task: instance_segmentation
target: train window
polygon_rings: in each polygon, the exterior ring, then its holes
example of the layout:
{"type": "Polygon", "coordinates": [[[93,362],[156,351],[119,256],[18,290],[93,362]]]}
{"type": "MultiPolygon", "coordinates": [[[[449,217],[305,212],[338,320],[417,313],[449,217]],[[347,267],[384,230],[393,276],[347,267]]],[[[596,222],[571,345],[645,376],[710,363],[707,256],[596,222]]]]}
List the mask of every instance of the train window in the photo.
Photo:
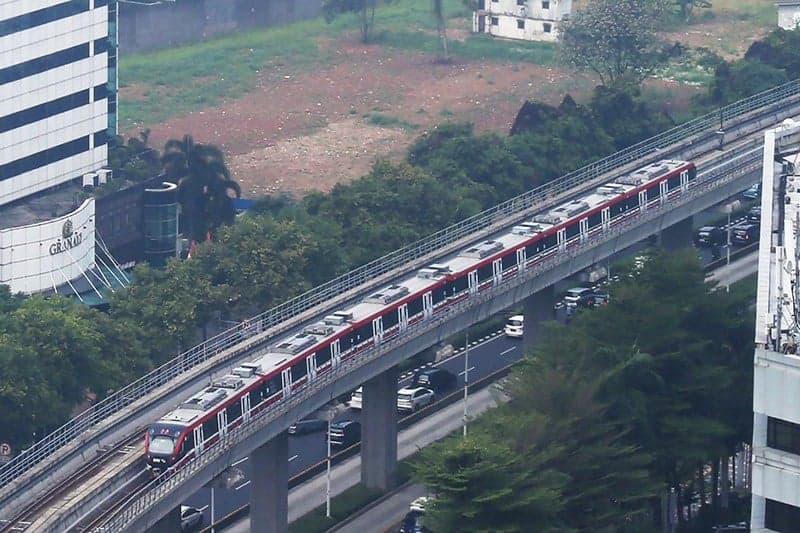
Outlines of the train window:
{"type": "MultiPolygon", "coordinates": [[[[435,287],[432,291],[432,301],[434,305],[436,305],[442,302],[446,299],[446,295],[445,286],[435,287]]],[[[412,304],[414,302],[409,302],[409,316],[413,316],[411,312],[412,304]]],[[[421,300],[420,303],[421,306],[421,300]]]]}
{"type": "Polygon", "coordinates": [[[188,431],[183,441],[181,449],[181,455],[183,455],[194,448],[195,446],[194,434],[193,431],[188,431]]]}
{"type": "Polygon", "coordinates": [[[361,326],[354,331],[355,337],[355,344],[359,344],[372,337],[373,335],[372,323],[370,322],[361,326]]]}
{"type": "Polygon", "coordinates": [[[237,399],[234,403],[230,404],[226,409],[227,413],[227,419],[229,424],[234,421],[241,417],[242,411],[241,402],[237,399]]]}
{"type": "Polygon", "coordinates": [[[579,234],[580,230],[579,223],[578,221],[574,222],[566,228],[566,238],[569,239],[579,234]]]}
{"type": "Polygon", "coordinates": [[[203,430],[203,435],[205,440],[207,440],[213,435],[217,433],[219,429],[218,422],[216,415],[214,415],[202,424],[203,430]]]}
{"type": "Polygon", "coordinates": [[[263,395],[264,399],[269,397],[278,392],[282,388],[280,376],[276,375],[268,380],[262,387],[263,395]]]}
{"type": "Polygon", "coordinates": [[[680,174],[676,174],[678,175],[673,176],[668,179],[668,190],[670,191],[681,188],[680,187],[680,174]]]}
{"type": "Polygon", "coordinates": [[[394,309],[387,313],[382,316],[383,329],[386,330],[394,326],[399,322],[398,313],[398,309],[394,309]]]}
{"type": "Polygon", "coordinates": [[[318,369],[328,362],[331,358],[331,346],[327,345],[322,348],[316,352],[316,363],[318,369]]]}
{"type": "Polygon", "coordinates": [[[696,179],[696,167],[693,166],[689,168],[689,181],[696,179]]]}
{"type": "Polygon", "coordinates": [[[304,359],[298,363],[295,363],[291,368],[291,376],[292,382],[296,382],[301,379],[307,375],[307,364],[305,359],[304,359]]]}
{"type": "Polygon", "coordinates": [[[658,184],[656,184],[648,189],[647,190],[647,201],[649,202],[658,198],[660,193],[658,184]]]}
{"type": "MultiPolygon", "coordinates": [[[[408,312],[408,317],[414,316],[422,312],[423,308],[423,304],[422,297],[418,297],[408,302],[407,306],[408,312]]],[[[435,289],[434,294],[438,291],[440,298],[440,302],[443,298],[443,289],[435,289]]]]}
{"type": "Polygon", "coordinates": [[[478,274],[478,282],[482,282],[492,278],[493,276],[493,270],[492,263],[482,266],[477,270],[478,274]]]}
{"type": "Polygon", "coordinates": [[[468,286],[468,281],[467,276],[465,273],[462,277],[449,281],[445,286],[448,297],[453,295],[467,290],[468,286]]]}
{"type": "Polygon", "coordinates": [[[601,212],[596,212],[588,217],[588,228],[591,229],[600,225],[602,221],[602,219],[601,212]]]}
{"type": "Polygon", "coordinates": [[[504,271],[517,265],[517,260],[516,251],[512,250],[511,252],[506,255],[502,258],[502,270],[504,271]]]}

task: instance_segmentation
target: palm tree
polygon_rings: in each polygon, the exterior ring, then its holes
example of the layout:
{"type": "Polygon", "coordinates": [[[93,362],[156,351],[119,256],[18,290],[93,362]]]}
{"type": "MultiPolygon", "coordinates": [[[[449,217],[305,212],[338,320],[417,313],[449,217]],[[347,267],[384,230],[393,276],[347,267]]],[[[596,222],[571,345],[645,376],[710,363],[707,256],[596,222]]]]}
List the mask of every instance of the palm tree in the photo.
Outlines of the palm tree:
{"type": "Polygon", "coordinates": [[[214,234],[219,225],[234,223],[235,211],[229,190],[233,192],[238,199],[241,193],[240,187],[231,177],[221,150],[213,145],[195,144],[191,135],[185,135],[182,140],[172,139],[166,143],[162,160],[165,176],[178,184],[178,200],[181,206],[181,226],[184,234],[189,235],[192,240],[201,241],[214,234]]]}

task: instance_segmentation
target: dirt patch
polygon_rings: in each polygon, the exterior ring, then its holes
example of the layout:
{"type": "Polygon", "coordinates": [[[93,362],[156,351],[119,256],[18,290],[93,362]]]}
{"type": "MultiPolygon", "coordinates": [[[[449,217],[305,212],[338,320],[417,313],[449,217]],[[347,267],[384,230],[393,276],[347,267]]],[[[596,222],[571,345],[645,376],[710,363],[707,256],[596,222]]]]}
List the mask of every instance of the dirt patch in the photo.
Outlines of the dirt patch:
{"type": "Polygon", "coordinates": [[[711,22],[690,26],[682,31],[662,34],[669,41],[676,41],[693,48],[707,48],[715,52],[728,61],[742,57],[753,42],[764,37],[769,30],[745,20],[722,20],[711,22]]]}
{"type": "Polygon", "coordinates": [[[294,75],[269,73],[261,77],[255,90],[238,99],[215,108],[191,113],[154,125],[139,125],[130,135],[149,126],[152,146],[162,146],[166,140],[191,133],[197,142],[212,143],[223,147],[233,173],[242,184],[245,196],[256,196],[280,190],[300,194],[310,190],[328,190],[337,182],[356,178],[366,173],[376,158],[401,153],[421,133],[446,119],[468,120],[474,123],[477,130],[507,132],[524,99],[533,97],[557,104],[571,87],[587,83],[584,78],[572,78],[569,73],[529,64],[457,61],[449,64],[435,63],[433,55],[385,50],[377,46],[364,46],[352,42],[338,45],[335,51],[336,60],[323,69],[294,75]],[[388,128],[371,125],[369,119],[375,115],[408,126],[404,128],[388,128]]]}

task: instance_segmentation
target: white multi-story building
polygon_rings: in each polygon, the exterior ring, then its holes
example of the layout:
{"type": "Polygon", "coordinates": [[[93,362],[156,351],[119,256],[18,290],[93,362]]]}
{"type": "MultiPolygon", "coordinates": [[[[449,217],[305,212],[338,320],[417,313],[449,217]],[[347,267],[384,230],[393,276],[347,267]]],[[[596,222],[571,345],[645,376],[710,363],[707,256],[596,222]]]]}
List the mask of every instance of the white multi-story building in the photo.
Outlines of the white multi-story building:
{"type": "Polygon", "coordinates": [[[52,188],[76,181],[78,189],[85,175],[92,176],[106,164],[108,140],[116,128],[116,0],[0,0],[0,228],[0,282],[11,286],[12,291],[35,292],[52,289],[83,276],[86,269],[94,265],[94,202],[70,205],[71,213],[61,211],[41,195],[52,188]],[[28,220],[19,220],[19,205],[30,200],[35,194],[38,204],[28,220]],[[17,209],[14,217],[6,216],[6,209],[17,209]]]}
{"type": "Polygon", "coordinates": [[[765,134],[762,186],[760,241],[756,316],[753,405],[754,417],[752,456],[752,496],[751,531],[800,532],[800,156],[785,153],[786,146],[800,147],[800,125],[788,121],[784,125],[765,134]]]}
{"type": "Polygon", "coordinates": [[[800,1],[794,0],[792,1],[780,1],[776,2],[778,10],[778,26],[786,30],[795,30],[800,24],[800,1]]]}
{"type": "Polygon", "coordinates": [[[544,41],[555,42],[558,38],[558,26],[563,19],[569,16],[572,10],[572,0],[479,0],[478,10],[473,13],[473,31],[477,33],[487,33],[498,37],[534,41],[544,41]]]}

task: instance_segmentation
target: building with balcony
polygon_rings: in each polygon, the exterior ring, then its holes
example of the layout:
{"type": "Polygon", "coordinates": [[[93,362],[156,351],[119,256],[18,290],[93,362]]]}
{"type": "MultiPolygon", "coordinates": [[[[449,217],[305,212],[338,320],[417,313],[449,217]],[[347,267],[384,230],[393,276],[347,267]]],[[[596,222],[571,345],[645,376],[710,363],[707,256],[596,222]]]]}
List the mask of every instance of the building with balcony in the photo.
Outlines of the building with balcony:
{"type": "Polygon", "coordinates": [[[757,289],[753,402],[754,419],[752,451],[752,494],[751,531],[798,532],[800,527],[800,305],[800,173],[800,155],[785,152],[787,146],[800,147],[800,125],[788,120],[784,125],[765,134],[762,186],[760,242],[757,289]]]}
{"type": "Polygon", "coordinates": [[[478,9],[473,14],[473,31],[477,33],[485,33],[499,37],[522,40],[555,42],[558,38],[558,29],[560,22],[569,16],[572,10],[572,0],[479,0],[478,9]]]}

